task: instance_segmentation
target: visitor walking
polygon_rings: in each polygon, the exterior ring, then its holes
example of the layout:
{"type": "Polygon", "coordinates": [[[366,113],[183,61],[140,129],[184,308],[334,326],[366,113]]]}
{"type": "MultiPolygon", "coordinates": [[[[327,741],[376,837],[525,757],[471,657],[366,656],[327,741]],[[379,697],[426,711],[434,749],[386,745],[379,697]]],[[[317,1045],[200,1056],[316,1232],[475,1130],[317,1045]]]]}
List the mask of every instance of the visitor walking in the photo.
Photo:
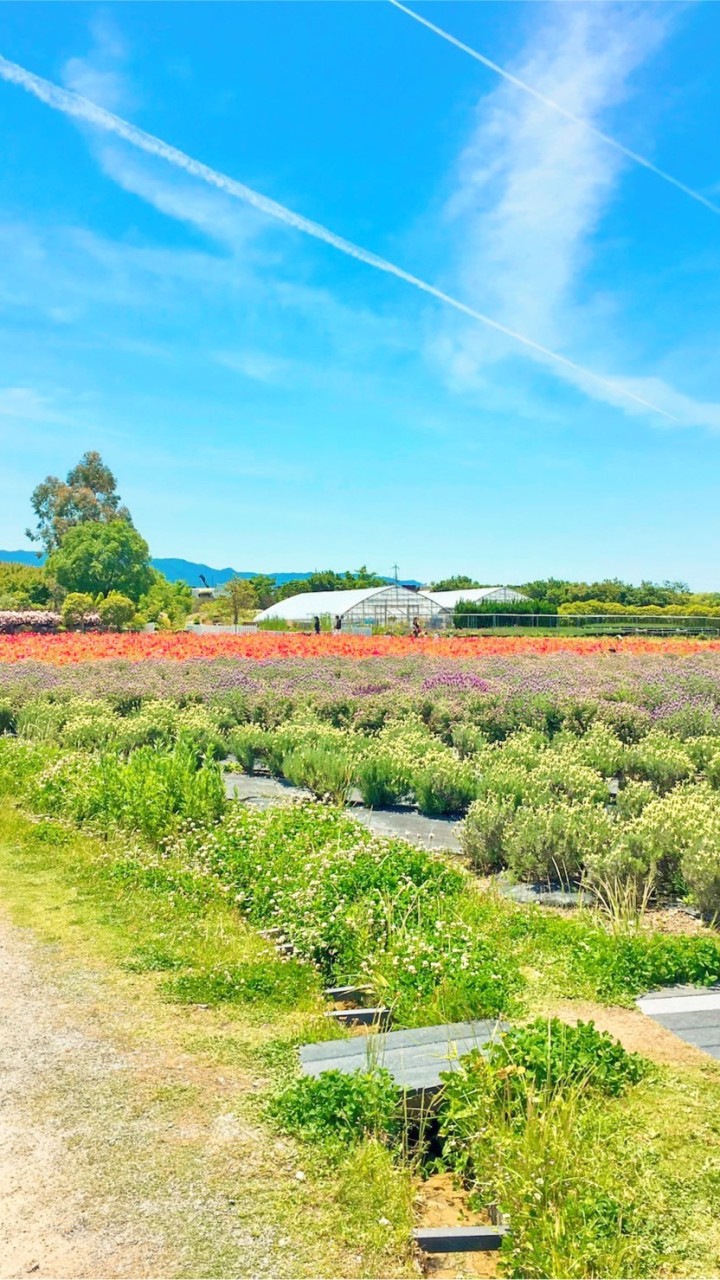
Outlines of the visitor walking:
{"type": "Polygon", "coordinates": [[[342,619],[340,615],[336,615],[335,619],[334,628],[335,632],[340,632],[342,628],[342,619]]]}
{"type": "Polygon", "coordinates": [[[314,616],[313,622],[314,628],[315,635],[319,635],[321,630],[320,618],[318,616],[314,616]]]}

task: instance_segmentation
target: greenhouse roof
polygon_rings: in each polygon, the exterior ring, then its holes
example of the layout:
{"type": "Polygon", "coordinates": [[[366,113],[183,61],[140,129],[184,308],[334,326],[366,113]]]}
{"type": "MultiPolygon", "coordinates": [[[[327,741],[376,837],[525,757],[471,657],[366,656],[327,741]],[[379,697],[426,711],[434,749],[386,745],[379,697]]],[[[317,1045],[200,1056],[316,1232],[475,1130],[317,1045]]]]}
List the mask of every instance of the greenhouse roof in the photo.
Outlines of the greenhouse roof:
{"type": "Polygon", "coordinates": [[[436,592],[428,589],[423,593],[445,608],[451,609],[460,601],[478,602],[495,600],[502,602],[527,600],[528,596],[514,589],[503,586],[492,586],[483,588],[466,588],[457,590],[443,591],[436,592]]]}
{"type": "Polygon", "coordinates": [[[300,621],[327,614],[344,616],[351,609],[386,593],[401,594],[408,597],[409,601],[426,598],[393,582],[380,587],[345,590],[300,593],[272,605],[257,615],[256,621],[279,619],[290,621],[300,621]]]}

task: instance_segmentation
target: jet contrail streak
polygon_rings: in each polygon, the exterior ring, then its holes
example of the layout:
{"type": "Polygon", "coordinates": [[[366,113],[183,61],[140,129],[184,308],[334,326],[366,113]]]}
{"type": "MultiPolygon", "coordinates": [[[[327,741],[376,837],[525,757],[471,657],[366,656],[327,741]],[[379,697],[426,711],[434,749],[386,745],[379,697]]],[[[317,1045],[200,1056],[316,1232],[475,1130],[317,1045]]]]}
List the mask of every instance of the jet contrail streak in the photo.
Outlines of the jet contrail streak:
{"type": "Polygon", "coordinates": [[[567,369],[608,389],[616,396],[620,396],[673,421],[678,421],[672,414],[611,380],[599,375],[462,302],[429,283],[246,186],[215,170],[76,93],[64,89],[28,71],[0,55],[0,78],[21,87],[52,108],[93,125],[117,136],[145,152],[160,158],[229,195],[290,226],[337,249],[344,254],[401,280],[567,369]]]}
{"type": "Polygon", "coordinates": [[[720,207],[698,192],[614,138],[600,130],[587,120],[576,115],[523,80],[408,7],[398,0],[389,0],[390,4],[476,60],[513,85],[592,134],[630,159],[716,214],[720,214],[720,207]]]}

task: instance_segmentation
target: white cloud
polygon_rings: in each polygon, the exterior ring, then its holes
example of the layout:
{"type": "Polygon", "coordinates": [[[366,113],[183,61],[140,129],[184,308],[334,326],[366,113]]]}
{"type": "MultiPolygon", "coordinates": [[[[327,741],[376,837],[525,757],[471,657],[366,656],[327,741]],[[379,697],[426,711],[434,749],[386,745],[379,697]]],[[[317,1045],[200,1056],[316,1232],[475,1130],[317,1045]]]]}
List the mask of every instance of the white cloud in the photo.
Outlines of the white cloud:
{"type": "MultiPolygon", "coordinates": [[[[544,345],[559,349],[598,373],[669,411],[683,425],[719,426],[720,405],[702,403],[682,394],[661,377],[636,377],[617,366],[630,360],[631,342],[622,342],[622,301],[605,291],[594,296],[584,279],[597,250],[595,240],[627,165],[621,154],[604,145],[601,140],[505,83],[479,103],[474,131],[458,162],[454,188],[444,212],[456,249],[453,286],[463,297],[544,345]]],[[[602,128],[609,110],[626,100],[632,91],[632,77],[667,37],[671,18],[663,11],[599,3],[587,6],[561,5],[542,10],[544,22],[516,67],[519,75],[577,115],[602,128]]],[[[428,348],[454,389],[481,389],[491,365],[515,353],[506,339],[457,322],[449,322],[428,348]]],[[[646,413],[606,387],[541,359],[547,369],[590,394],[633,413],[646,413]]]]}
{"type": "Polygon", "coordinates": [[[247,349],[234,352],[219,352],[216,357],[218,363],[243,375],[251,380],[266,384],[281,385],[286,384],[292,375],[294,366],[293,362],[260,350],[247,349]]]}
{"type": "Polygon", "coordinates": [[[90,52],[85,56],[71,58],[64,64],[62,78],[66,87],[111,111],[131,109],[136,103],[136,94],[124,69],[127,53],[125,42],[109,14],[95,14],[90,24],[93,43],[90,52]]]}

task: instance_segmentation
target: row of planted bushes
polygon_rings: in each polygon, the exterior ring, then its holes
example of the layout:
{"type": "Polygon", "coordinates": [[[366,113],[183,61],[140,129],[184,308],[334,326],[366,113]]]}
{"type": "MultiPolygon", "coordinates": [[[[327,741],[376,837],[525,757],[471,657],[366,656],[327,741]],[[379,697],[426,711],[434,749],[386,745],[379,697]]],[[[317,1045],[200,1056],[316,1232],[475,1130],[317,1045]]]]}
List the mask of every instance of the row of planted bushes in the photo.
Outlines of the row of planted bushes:
{"type": "Polygon", "coordinates": [[[136,615],[136,604],[122,593],[111,591],[106,596],[94,598],[87,593],[70,593],[65,599],[60,611],[41,609],[11,610],[0,610],[0,634],[14,634],[25,632],[45,634],[65,630],[95,631],[105,629],[120,630],[133,623],[136,615]]]}
{"type": "Polygon", "coordinates": [[[482,731],[468,724],[454,727],[449,745],[414,716],[387,721],[375,732],[339,729],[307,712],[272,730],[253,724],[238,725],[231,707],[193,705],[180,709],[171,702],[148,702],[121,715],[105,700],[41,699],[27,702],[17,713],[0,704],[0,727],[22,738],[96,753],[128,755],[138,748],[186,743],[193,752],[219,761],[230,753],[248,773],[262,765],[319,797],[342,803],[355,786],[368,806],[379,807],[410,801],[428,815],[468,812],[463,831],[464,848],[478,871],[491,872],[507,867],[519,879],[629,886],[641,896],[653,888],[673,897],[689,892],[702,911],[712,914],[720,907],[720,740],[713,733],[680,740],[655,728],[638,741],[625,742],[606,724],[596,718],[584,732],[564,728],[551,739],[539,730],[523,729],[501,741],[490,741],[482,731]]]}
{"type": "Polygon", "coordinates": [[[37,633],[51,633],[57,631],[62,621],[61,614],[52,611],[36,609],[38,610],[0,610],[0,634],[13,634],[24,631],[29,631],[37,633]]]}
{"type": "MultiPolygon", "coordinates": [[[[720,736],[720,682],[701,674],[669,688],[648,681],[583,695],[561,692],[521,693],[491,691],[486,679],[461,669],[432,671],[419,683],[417,664],[392,662],[382,679],[359,678],[357,690],[333,692],[333,678],[348,678],[344,663],[301,663],[289,679],[283,678],[282,663],[252,663],[195,660],[185,663],[89,662],[49,671],[35,663],[19,664],[3,674],[0,702],[15,716],[27,702],[40,701],[39,691],[46,688],[48,701],[102,702],[120,717],[162,700],[177,708],[203,703],[226,723],[274,729],[307,713],[329,726],[374,734],[388,722],[414,718],[447,745],[453,745],[455,732],[476,730],[488,741],[502,741],[524,727],[538,730],[551,739],[563,729],[581,736],[595,721],[607,725],[625,743],[637,742],[657,727],[682,740],[703,735],[720,736]]],[[[351,673],[361,663],[349,662],[351,673]]]]}
{"type": "Polygon", "coordinates": [[[637,934],[615,937],[594,917],[563,919],[520,907],[490,893],[471,892],[467,873],[448,859],[396,840],[380,840],[333,806],[297,802],[260,812],[225,803],[220,768],[182,741],[170,749],[143,747],[124,758],[116,753],[92,755],[6,737],[0,740],[0,789],[22,799],[32,811],[87,826],[105,835],[115,830],[135,832],[163,853],[154,872],[162,879],[163,857],[171,858],[197,883],[198,877],[213,883],[259,927],[279,927],[293,940],[299,957],[313,962],[328,982],[368,981],[401,1021],[411,1025],[498,1014],[518,1006],[527,972],[542,967],[549,952],[562,994],[617,999],[664,983],[717,980],[720,973],[720,939],[637,934]]]}

